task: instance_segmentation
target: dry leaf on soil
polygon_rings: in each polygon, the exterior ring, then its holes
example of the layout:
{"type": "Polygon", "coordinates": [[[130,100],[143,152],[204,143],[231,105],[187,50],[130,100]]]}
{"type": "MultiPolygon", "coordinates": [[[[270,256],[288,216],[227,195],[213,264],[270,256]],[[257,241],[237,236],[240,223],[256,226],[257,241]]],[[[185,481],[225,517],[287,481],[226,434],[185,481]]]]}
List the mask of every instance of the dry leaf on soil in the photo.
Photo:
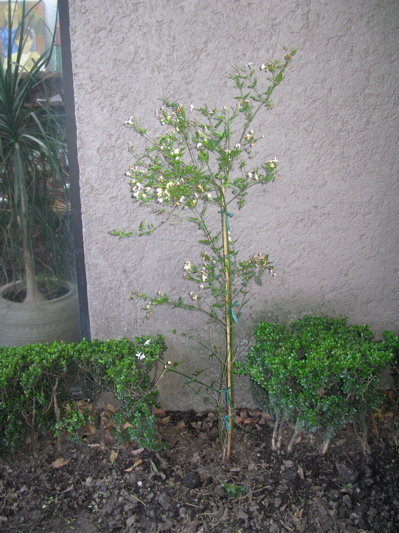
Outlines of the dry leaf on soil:
{"type": "Polygon", "coordinates": [[[134,455],[138,455],[144,451],[144,448],[140,448],[136,449],[131,452],[132,454],[132,455],[136,456],[134,455]]]}
{"type": "Polygon", "coordinates": [[[129,528],[133,525],[136,520],[136,517],[137,516],[133,515],[127,519],[126,522],[126,526],[129,528]]]}
{"type": "Polygon", "coordinates": [[[69,463],[71,461],[68,459],[62,458],[58,458],[51,464],[52,468],[57,468],[55,469],[61,468],[69,463]]]}
{"type": "Polygon", "coordinates": [[[114,415],[116,411],[115,405],[114,407],[112,404],[107,404],[105,408],[108,411],[112,412],[114,415]]]}
{"type": "Polygon", "coordinates": [[[138,460],[133,464],[134,465],[124,470],[125,472],[129,472],[133,471],[136,467],[142,464],[142,460],[140,459],[138,460]]]}
{"type": "Polygon", "coordinates": [[[118,452],[114,451],[116,450],[111,450],[110,454],[110,458],[111,464],[113,464],[118,456],[118,452]]]}
{"type": "Polygon", "coordinates": [[[97,433],[97,429],[95,425],[90,423],[86,425],[86,434],[90,434],[95,435],[97,433]]]}

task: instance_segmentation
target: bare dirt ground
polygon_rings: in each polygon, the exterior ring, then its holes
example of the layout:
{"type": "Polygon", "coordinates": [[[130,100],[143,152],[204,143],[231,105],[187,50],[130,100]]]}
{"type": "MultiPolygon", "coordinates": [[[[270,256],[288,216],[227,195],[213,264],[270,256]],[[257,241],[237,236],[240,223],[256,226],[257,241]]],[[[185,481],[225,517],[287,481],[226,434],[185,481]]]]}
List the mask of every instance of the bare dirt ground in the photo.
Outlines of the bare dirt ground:
{"type": "MultiPolygon", "coordinates": [[[[238,533],[251,532],[274,533],[382,533],[399,532],[399,459],[398,448],[385,430],[386,423],[374,416],[370,422],[373,429],[369,437],[371,452],[367,457],[363,455],[361,446],[350,426],[333,440],[326,456],[320,456],[318,439],[300,436],[292,454],[287,454],[285,446],[279,453],[271,451],[272,421],[268,415],[254,410],[241,409],[237,412],[238,420],[232,461],[228,464],[222,463],[222,451],[217,438],[217,419],[214,413],[175,412],[165,413],[160,410],[158,422],[160,435],[167,447],[158,453],[142,450],[133,443],[121,447],[111,442],[103,451],[94,437],[83,436],[79,444],[65,443],[61,452],[57,451],[54,440],[41,442],[38,457],[34,458],[28,448],[19,455],[0,461],[0,531],[28,533],[90,533],[115,531],[133,533],[238,533]]],[[[288,427],[284,444],[289,442],[290,432],[288,427]]]]}

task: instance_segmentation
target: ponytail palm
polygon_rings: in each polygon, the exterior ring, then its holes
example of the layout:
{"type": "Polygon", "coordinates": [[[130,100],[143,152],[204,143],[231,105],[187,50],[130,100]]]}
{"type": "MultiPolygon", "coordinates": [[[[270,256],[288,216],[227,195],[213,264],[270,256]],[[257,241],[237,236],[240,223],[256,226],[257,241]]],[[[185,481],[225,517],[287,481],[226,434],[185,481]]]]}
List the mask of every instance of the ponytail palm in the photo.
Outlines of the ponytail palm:
{"type": "Polygon", "coordinates": [[[37,275],[42,273],[54,277],[65,277],[69,244],[64,240],[66,219],[54,210],[55,188],[63,188],[65,177],[62,162],[64,145],[60,138],[60,128],[56,117],[51,109],[43,87],[44,71],[48,65],[54,48],[54,37],[49,47],[42,53],[36,52],[27,63],[23,52],[29,38],[32,13],[39,2],[29,9],[25,0],[17,4],[22,6],[22,15],[18,21],[15,1],[8,0],[8,24],[6,29],[8,38],[2,41],[8,43],[0,62],[0,208],[1,224],[0,247],[3,270],[0,277],[8,280],[11,275],[13,281],[23,280],[25,287],[25,301],[36,301],[44,299],[37,282],[37,275]],[[30,102],[33,91],[44,90],[44,104],[33,106],[30,102]]]}

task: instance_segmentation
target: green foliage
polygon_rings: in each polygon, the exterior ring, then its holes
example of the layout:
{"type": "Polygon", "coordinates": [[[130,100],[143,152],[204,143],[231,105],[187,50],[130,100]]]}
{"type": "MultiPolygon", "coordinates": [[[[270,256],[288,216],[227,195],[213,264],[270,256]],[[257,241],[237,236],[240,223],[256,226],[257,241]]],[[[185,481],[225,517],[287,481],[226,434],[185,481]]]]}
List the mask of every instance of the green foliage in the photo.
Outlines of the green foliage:
{"type": "Polygon", "coordinates": [[[234,499],[238,498],[243,495],[246,491],[245,487],[239,485],[235,485],[230,483],[222,483],[222,486],[228,494],[229,497],[234,499]]]}
{"type": "Polygon", "coordinates": [[[95,418],[91,412],[87,410],[81,412],[77,409],[66,409],[63,413],[61,420],[52,427],[55,436],[66,435],[69,440],[76,443],[80,442],[82,438],[81,431],[86,424],[95,421],[95,418]]]}
{"type": "Polygon", "coordinates": [[[292,322],[289,327],[281,324],[262,322],[255,331],[256,343],[248,355],[246,369],[251,378],[253,395],[259,406],[270,413],[278,420],[284,420],[294,425],[297,430],[312,432],[321,429],[326,442],[335,435],[347,424],[353,422],[362,423],[364,415],[382,403],[384,396],[378,387],[379,375],[394,357],[392,347],[399,342],[394,332],[385,332],[385,341],[374,341],[374,336],[367,326],[348,326],[345,319],[337,319],[307,316],[299,320],[292,322]]]}
{"type": "Polygon", "coordinates": [[[395,391],[396,397],[399,400],[399,341],[397,336],[393,332],[389,331],[384,333],[384,338],[387,344],[392,351],[394,355],[391,364],[391,374],[393,381],[393,387],[395,391]]]}
{"type": "MultiPolygon", "coordinates": [[[[244,206],[248,192],[254,186],[263,185],[278,179],[278,162],[276,158],[256,162],[252,149],[262,137],[250,128],[255,118],[262,109],[269,110],[273,107],[271,96],[283,79],[287,68],[296,50],[286,54],[283,62],[275,61],[260,67],[261,81],[252,63],[242,67],[235,67],[229,77],[235,86],[234,105],[218,109],[205,105],[197,108],[191,104],[187,110],[182,104],[165,100],[155,115],[166,132],[154,138],[132,117],[125,123],[147,142],[146,147],[138,151],[133,147],[134,160],[126,174],[130,178],[132,196],[140,205],[150,207],[157,216],[157,222],[142,220],[136,233],[115,230],[110,233],[119,237],[151,234],[169,220],[186,221],[194,224],[196,233],[201,232],[198,242],[202,251],[200,262],[196,264],[187,259],[182,267],[184,278],[194,286],[185,296],[172,297],[160,291],[155,296],[135,291],[132,297],[147,301],[144,309],[148,317],[152,316],[154,308],[161,305],[197,312],[206,317],[208,323],[220,326],[224,332],[226,342],[224,350],[215,350],[212,345],[207,347],[210,357],[219,359],[221,369],[219,386],[205,386],[205,392],[219,390],[216,400],[219,412],[224,389],[229,389],[229,400],[224,406],[228,413],[219,420],[231,420],[226,425],[230,446],[233,426],[235,357],[234,326],[248,300],[250,282],[262,285],[265,274],[274,270],[266,253],[258,253],[247,259],[239,258],[239,252],[231,228],[234,213],[230,212],[234,205],[240,209],[244,206]],[[221,222],[215,227],[215,219],[221,222]]],[[[188,381],[203,388],[204,384],[194,377],[188,381]]],[[[227,459],[231,453],[228,444],[227,459]]]]}
{"type": "Polygon", "coordinates": [[[29,436],[33,446],[40,435],[49,430],[58,435],[63,435],[76,440],[83,425],[93,420],[94,414],[89,412],[81,412],[76,408],[70,408],[74,401],[71,385],[78,380],[89,388],[90,399],[94,400],[105,390],[113,392],[122,405],[115,415],[116,431],[120,437],[136,440],[140,445],[152,449],[159,449],[152,409],[157,403],[156,366],[166,348],[162,335],[155,338],[142,336],[136,338],[134,343],[126,339],[89,342],[85,340],[79,343],[67,344],[58,341],[51,344],[38,344],[15,348],[0,348],[0,453],[8,453],[17,449],[29,436]]]}

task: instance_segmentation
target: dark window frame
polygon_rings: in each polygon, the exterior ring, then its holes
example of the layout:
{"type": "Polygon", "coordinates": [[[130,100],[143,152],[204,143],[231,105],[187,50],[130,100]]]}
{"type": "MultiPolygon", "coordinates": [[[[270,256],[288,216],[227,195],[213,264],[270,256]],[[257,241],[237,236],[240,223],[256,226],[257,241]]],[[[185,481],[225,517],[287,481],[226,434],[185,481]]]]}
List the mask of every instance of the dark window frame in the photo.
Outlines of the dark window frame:
{"type": "Polygon", "coordinates": [[[73,77],[71,47],[69,12],[69,4],[68,0],[59,0],[58,4],[60,24],[61,44],[62,70],[65,111],[65,119],[67,140],[68,158],[68,162],[70,177],[71,209],[75,256],[76,264],[76,280],[78,288],[80,308],[80,316],[82,337],[91,340],[88,305],[84,247],[82,221],[79,181],[80,177],[77,146],[77,134],[74,99],[73,77]]]}

